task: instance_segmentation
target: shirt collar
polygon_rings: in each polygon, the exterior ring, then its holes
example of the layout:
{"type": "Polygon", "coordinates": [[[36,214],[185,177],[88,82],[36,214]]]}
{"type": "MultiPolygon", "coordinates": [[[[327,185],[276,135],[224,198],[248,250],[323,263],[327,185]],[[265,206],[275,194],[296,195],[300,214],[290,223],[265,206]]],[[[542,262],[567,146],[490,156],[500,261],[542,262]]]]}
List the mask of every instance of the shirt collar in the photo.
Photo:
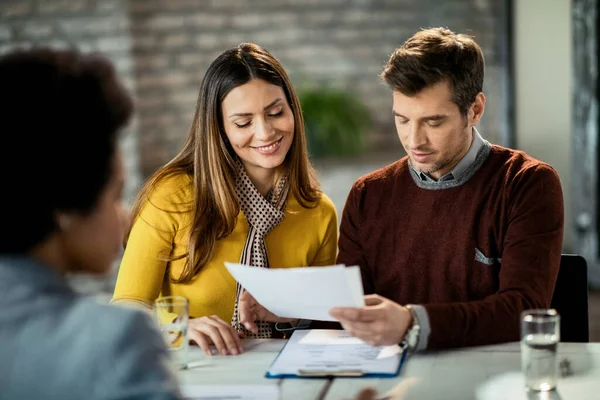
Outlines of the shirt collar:
{"type": "Polygon", "coordinates": [[[28,256],[10,256],[2,255],[0,258],[0,280],[8,286],[17,285],[26,285],[31,287],[44,288],[59,288],[64,291],[71,292],[72,290],[69,285],[67,279],[51,268],[28,256]]]}

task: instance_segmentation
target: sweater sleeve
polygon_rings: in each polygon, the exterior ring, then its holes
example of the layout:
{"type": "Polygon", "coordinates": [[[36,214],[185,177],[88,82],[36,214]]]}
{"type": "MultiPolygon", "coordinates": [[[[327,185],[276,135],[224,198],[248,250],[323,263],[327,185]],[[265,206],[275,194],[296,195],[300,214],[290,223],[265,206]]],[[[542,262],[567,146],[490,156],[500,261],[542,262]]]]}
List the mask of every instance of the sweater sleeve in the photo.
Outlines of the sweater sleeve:
{"type": "Polygon", "coordinates": [[[321,203],[323,228],[324,234],[322,234],[323,239],[319,249],[310,266],[329,266],[334,264],[336,259],[338,235],[337,220],[337,214],[335,206],[331,200],[326,195],[322,195],[321,203]]]}
{"type": "Polygon", "coordinates": [[[508,192],[509,197],[507,229],[504,236],[501,266],[499,276],[499,290],[485,299],[478,301],[443,304],[425,304],[431,329],[428,348],[445,348],[491,344],[519,340],[520,314],[524,309],[549,307],[558,273],[561,255],[564,224],[564,211],[562,190],[558,174],[546,164],[539,164],[523,170],[516,174],[508,192]]]}
{"type": "Polygon", "coordinates": [[[371,271],[367,262],[365,256],[361,243],[363,241],[360,235],[361,224],[360,219],[361,212],[360,208],[362,195],[364,192],[364,182],[358,181],[352,186],[343,210],[340,227],[339,244],[338,242],[339,251],[337,261],[338,264],[343,264],[347,266],[360,266],[364,292],[366,294],[371,294],[375,293],[375,289],[371,271]]]}
{"type": "Polygon", "coordinates": [[[172,364],[169,360],[169,355],[164,343],[152,320],[142,313],[121,311],[119,320],[114,322],[109,330],[103,328],[109,334],[99,340],[94,347],[98,355],[94,359],[94,369],[99,371],[97,379],[89,398],[101,398],[137,400],[173,400],[182,399],[176,374],[172,364]]]}
{"type": "MultiPolygon", "coordinates": [[[[359,202],[355,199],[360,195],[360,186],[355,183],[351,189],[343,211],[338,242],[338,249],[337,264],[344,264],[347,266],[360,266],[364,290],[366,294],[373,293],[371,276],[366,263],[358,235],[359,229],[357,218],[359,214],[358,206],[359,202]]],[[[342,329],[340,322],[326,321],[312,321],[311,329],[342,329]]]]}
{"type": "Polygon", "coordinates": [[[146,305],[150,308],[154,301],[160,294],[165,276],[168,257],[173,256],[174,241],[177,234],[183,213],[177,202],[177,196],[173,194],[173,184],[163,185],[156,188],[142,208],[140,213],[133,225],[120,266],[112,302],[146,305]]]}

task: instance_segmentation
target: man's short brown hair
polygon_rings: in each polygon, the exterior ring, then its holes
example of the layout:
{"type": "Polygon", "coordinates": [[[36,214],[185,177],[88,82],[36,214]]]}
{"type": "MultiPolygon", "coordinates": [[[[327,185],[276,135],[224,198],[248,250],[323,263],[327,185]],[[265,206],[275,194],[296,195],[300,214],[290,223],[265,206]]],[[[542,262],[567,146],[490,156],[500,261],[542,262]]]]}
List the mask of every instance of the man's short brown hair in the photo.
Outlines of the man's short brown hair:
{"type": "Polygon", "coordinates": [[[484,58],[481,48],[469,35],[457,34],[446,28],[430,28],[418,32],[410,38],[392,54],[381,75],[384,80],[394,91],[398,91],[407,96],[414,96],[422,90],[445,80],[449,83],[452,94],[452,100],[458,107],[461,113],[466,116],[470,105],[474,102],[477,94],[482,91],[484,74],[484,58]]]}

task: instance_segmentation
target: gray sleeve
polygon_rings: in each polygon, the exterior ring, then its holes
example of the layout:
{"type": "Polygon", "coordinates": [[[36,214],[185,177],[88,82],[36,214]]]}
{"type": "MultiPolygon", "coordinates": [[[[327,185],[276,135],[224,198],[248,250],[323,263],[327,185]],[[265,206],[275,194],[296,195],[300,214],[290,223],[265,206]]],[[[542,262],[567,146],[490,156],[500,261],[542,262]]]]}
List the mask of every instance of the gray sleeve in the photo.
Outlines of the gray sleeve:
{"type": "Polygon", "coordinates": [[[420,327],[418,343],[417,344],[415,351],[419,351],[426,350],[428,345],[429,336],[431,331],[430,323],[428,314],[424,306],[418,305],[411,305],[411,309],[412,309],[417,319],[417,321],[420,327]]]}
{"type": "Polygon", "coordinates": [[[178,400],[182,398],[172,365],[169,360],[169,355],[159,332],[154,326],[150,317],[140,311],[127,310],[127,313],[123,313],[116,329],[112,330],[113,335],[109,349],[103,358],[112,365],[105,371],[101,384],[97,386],[97,396],[93,398],[109,398],[113,400],[139,400],[143,399],[158,400],[178,400]]]}

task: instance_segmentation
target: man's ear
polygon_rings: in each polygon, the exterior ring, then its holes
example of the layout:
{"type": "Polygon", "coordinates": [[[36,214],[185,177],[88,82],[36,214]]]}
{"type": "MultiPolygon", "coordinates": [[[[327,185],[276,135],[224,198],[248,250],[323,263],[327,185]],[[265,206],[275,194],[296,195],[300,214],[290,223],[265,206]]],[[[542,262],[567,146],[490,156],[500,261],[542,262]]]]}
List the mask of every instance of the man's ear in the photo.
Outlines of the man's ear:
{"type": "Polygon", "coordinates": [[[485,107],[486,99],[483,93],[479,92],[476,96],[475,101],[471,105],[468,112],[468,125],[474,126],[478,124],[480,120],[483,115],[485,107]]]}

